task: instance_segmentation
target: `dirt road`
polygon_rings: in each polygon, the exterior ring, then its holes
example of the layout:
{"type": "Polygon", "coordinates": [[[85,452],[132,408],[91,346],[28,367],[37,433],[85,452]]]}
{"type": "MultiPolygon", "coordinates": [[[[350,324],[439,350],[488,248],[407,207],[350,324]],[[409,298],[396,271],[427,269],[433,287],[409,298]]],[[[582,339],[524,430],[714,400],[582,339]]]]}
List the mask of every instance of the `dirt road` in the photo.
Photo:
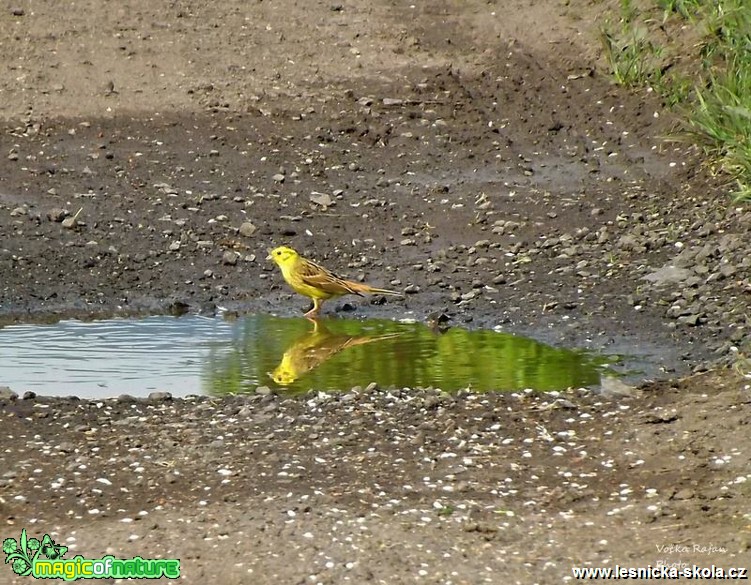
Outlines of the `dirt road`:
{"type": "Polygon", "coordinates": [[[78,316],[228,309],[296,314],[301,306],[264,258],[269,245],[289,244],[345,274],[409,292],[381,307],[361,300],[347,317],[448,314],[455,325],[492,326],[571,346],[659,348],[665,379],[619,396],[590,393],[448,396],[432,391],[353,390],[335,397],[284,398],[264,395],[195,401],[88,401],[0,398],[3,436],[0,506],[6,537],[48,533],[76,554],[181,558],[184,583],[561,583],[575,566],[748,566],[749,380],[725,368],[748,350],[751,210],[729,204],[728,185],[711,176],[692,147],[663,140],[675,122],[651,92],[628,92],[612,85],[600,65],[595,22],[604,7],[583,2],[299,2],[127,2],[118,6],[87,0],[72,4],[18,2],[0,11],[0,117],[0,317],[4,322],[78,316]]]}

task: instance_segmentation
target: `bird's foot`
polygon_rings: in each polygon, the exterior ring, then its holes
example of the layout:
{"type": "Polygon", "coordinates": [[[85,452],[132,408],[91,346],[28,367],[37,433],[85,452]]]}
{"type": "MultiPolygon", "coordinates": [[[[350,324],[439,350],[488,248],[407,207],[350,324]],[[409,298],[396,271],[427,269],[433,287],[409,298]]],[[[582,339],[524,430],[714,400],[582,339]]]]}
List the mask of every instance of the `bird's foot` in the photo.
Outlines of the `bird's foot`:
{"type": "Polygon", "coordinates": [[[308,319],[312,321],[316,321],[319,317],[319,311],[316,309],[312,309],[304,314],[303,316],[308,319]]]}

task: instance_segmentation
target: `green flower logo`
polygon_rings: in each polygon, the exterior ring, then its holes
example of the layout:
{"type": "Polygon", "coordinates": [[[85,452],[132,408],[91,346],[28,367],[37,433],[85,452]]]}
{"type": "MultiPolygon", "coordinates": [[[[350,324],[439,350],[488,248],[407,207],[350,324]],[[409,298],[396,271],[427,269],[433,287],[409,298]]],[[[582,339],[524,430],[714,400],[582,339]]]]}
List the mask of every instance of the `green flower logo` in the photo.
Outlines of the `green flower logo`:
{"type": "Polygon", "coordinates": [[[20,576],[27,576],[32,574],[32,567],[40,554],[44,554],[48,559],[53,560],[62,558],[67,551],[69,547],[58,545],[51,539],[49,535],[45,534],[41,542],[36,538],[27,536],[26,529],[23,529],[19,540],[12,538],[7,538],[2,541],[2,549],[6,556],[5,563],[11,565],[13,571],[20,576]]]}
{"type": "Polygon", "coordinates": [[[29,569],[30,571],[30,566],[25,559],[19,558],[14,560],[12,566],[13,570],[16,574],[21,575],[25,574],[29,569]]]}
{"type": "Polygon", "coordinates": [[[17,547],[16,539],[12,538],[7,538],[3,540],[2,549],[5,554],[8,555],[16,551],[17,547]]]}

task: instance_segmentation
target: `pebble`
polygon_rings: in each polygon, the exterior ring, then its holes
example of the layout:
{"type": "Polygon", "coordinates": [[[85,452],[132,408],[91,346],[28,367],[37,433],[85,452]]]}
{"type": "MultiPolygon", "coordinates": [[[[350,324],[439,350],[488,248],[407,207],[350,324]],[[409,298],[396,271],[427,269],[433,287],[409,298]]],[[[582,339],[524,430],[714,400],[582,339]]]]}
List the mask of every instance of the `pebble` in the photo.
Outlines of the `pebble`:
{"type": "Polygon", "coordinates": [[[333,205],[335,202],[328,193],[315,193],[310,195],[309,200],[313,203],[322,207],[325,209],[333,205]]]}
{"type": "Polygon", "coordinates": [[[235,266],[238,261],[238,255],[233,251],[225,251],[222,257],[222,263],[225,265],[235,266]]]}
{"type": "Polygon", "coordinates": [[[695,491],[690,488],[682,488],[673,495],[672,499],[677,500],[688,500],[693,499],[695,495],[695,491]]]}
{"type": "Polygon", "coordinates": [[[4,386],[0,386],[0,400],[10,400],[12,401],[17,399],[18,395],[16,392],[12,391],[10,387],[4,386]]]}
{"type": "Polygon", "coordinates": [[[171,401],[172,399],[172,394],[169,392],[161,391],[157,391],[149,394],[147,399],[154,402],[171,401]]]}
{"type": "Polygon", "coordinates": [[[249,222],[244,222],[239,229],[239,233],[244,237],[252,237],[256,233],[257,227],[253,223],[249,222]]]}
{"type": "Polygon", "coordinates": [[[668,284],[674,284],[686,280],[691,274],[690,270],[678,267],[672,264],[667,264],[662,267],[642,277],[644,280],[648,280],[657,286],[662,286],[668,284]]]}
{"type": "Polygon", "coordinates": [[[59,208],[54,208],[49,210],[46,215],[49,220],[56,223],[60,223],[70,214],[67,210],[59,208]]]}
{"type": "Polygon", "coordinates": [[[74,444],[72,442],[68,441],[63,441],[58,445],[58,449],[60,452],[67,453],[71,453],[75,452],[76,448],[74,444]]]}

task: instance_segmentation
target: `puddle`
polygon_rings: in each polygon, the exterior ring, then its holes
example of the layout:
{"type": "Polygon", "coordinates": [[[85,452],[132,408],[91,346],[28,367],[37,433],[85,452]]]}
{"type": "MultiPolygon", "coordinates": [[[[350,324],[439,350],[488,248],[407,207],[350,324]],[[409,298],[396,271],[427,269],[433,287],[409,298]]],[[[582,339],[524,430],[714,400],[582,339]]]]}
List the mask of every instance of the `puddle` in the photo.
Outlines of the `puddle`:
{"type": "Polygon", "coordinates": [[[384,387],[439,387],[448,391],[469,387],[478,391],[534,389],[554,390],[599,384],[600,376],[620,358],[556,348],[525,338],[488,330],[474,331],[452,328],[440,334],[423,325],[380,320],[326,319],[315,325],[306,319],[251,315],[233,321],[196,316],[91,321],[63,321],[49,325],[13,325],[0,329],[0,386],[8,386],[19,394],[30,389],[38,394],[87,397],[110,397],[125,394],[144,396],[153,391],[168,391],[177,397],[192,394],[218,395],[251,391],[263,384],[283,393],[343,389],[375,382],[384,387]]]}

